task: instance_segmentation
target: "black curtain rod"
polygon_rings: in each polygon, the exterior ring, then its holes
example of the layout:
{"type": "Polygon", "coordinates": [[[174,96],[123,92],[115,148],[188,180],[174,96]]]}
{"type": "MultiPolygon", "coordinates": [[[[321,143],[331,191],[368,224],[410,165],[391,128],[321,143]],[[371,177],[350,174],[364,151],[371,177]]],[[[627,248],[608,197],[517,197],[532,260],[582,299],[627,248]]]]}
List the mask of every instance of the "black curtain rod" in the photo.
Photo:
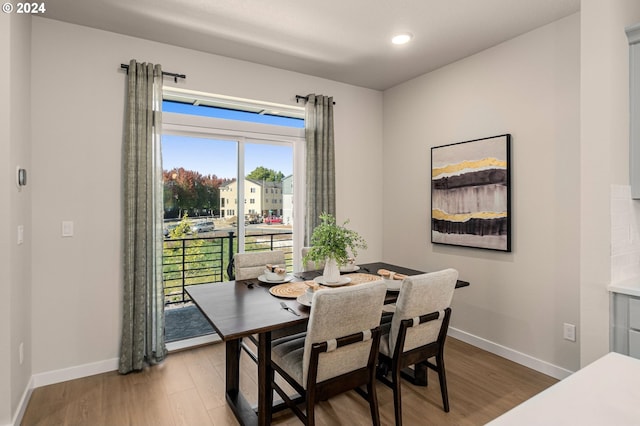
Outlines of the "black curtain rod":
{"type": "MultiPolygon", "coordinates": [[[[300,100],[308,101],[308,96],[295,95],[296,101],[297,104],[299,101],[300,100]]],[[[334,100],[333,105],[335,105],[336,104],[334,100]]]]}
{"type": "MultiPolygon", "coordinates": [[[[169,76],[173,77],[175,82],[177,83],[177,79],[179,78],[186,79],[186,75],[184,74],[173,73],[169,72],[164,72],[165,71],[162,72],[163,76],[169,76]]],[[[121,64],[121,68],[127,70],[127,74],[128,73],[129,65],[125,64],[121,64]]]]}

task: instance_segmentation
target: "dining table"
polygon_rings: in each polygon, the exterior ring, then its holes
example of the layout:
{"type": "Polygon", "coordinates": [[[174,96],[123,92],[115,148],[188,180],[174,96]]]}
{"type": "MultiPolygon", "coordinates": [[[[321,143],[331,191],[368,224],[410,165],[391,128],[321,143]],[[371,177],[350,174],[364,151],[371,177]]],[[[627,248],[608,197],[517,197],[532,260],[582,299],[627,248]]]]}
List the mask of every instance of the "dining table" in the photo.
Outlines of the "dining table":
{"type": "MultiPolygon", "coordinates": [[[[185,286],[185,290],[193,302],[200,310],[225,344],[225,386],[226,400],[240,424],[245,425],[270,425],[272,412],[284,408],[283,404],[277,404],[274,408],[273,391],[270,381],[271,374],[271,342],[273,338],[289,330],[305,329],[311,308],[286,295],[279,297],[272,284],[258,279],[250,279],[185,286]],[[247,401],[240,388],[240,356],[242,339],[257,335],[257,367],[258,401],[255,407],[247,401]]],[[[377,276],[377,270],[384,269],[409,276],[421,274],[425,272],[383,262],[375,262],[357,265],[353,272],[377,276]]],[[[322,271],[306,271],[289,274],[287,281],[291,283],[306,282],[316,280],[322,275],[322,271]]],[[[393,303],[397,298],[398,291],[388,291],[385,300],[385,304],[393,303]]],[[[456,288],[469,286],[469,282],[458,280],[456,288]]]]}

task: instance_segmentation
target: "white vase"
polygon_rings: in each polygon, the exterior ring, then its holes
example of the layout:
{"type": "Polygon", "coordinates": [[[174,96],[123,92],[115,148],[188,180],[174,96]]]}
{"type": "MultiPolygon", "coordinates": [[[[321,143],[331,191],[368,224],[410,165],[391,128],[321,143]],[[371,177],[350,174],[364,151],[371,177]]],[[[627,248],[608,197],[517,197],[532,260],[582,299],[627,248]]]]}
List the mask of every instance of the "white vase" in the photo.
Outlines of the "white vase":
{"type": "Polygon", "coordinates": [[[327,258],[325,264],[323,272],[323,280],[328,283],[334,283],[340,281],[340,270],[337,263],[335,259],[331,258],[327,258]]]}

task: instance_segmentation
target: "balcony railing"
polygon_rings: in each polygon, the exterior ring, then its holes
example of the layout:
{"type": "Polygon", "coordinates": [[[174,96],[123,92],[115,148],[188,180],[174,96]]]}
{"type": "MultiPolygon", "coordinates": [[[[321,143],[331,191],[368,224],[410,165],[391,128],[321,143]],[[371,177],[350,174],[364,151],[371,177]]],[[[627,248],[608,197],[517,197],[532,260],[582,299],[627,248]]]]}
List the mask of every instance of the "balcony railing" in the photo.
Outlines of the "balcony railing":
{"type": "MultiPolygon", "coordinates": [[[[189,298],[184,289],[186,285],[190,285],[225,281],[229,279],[228,268],[237,250],[237,236],[231,230],[226,236],[202,237],[189,237],[165,240],[163,248],[163,278],[165,301],[165,305],[170,305],[188,302],[189,298]]],[[[293,256],[293,243],[291,231],[281,232],[251,233],[245,236],[245,252],[279,250],[284,251],[287,270],[292,272],[293,256]]]]}

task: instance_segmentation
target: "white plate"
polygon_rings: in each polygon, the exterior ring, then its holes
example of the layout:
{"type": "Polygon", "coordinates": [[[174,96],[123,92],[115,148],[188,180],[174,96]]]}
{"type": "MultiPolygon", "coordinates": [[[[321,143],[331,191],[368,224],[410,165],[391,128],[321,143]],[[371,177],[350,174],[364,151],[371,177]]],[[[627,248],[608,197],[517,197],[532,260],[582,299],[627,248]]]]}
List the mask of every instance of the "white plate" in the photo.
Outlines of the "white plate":
{"type": "Polygon", "coordinates": [[[325,281],[323,277],[324,276],[315,277],[313,281],[319,284],[331,287],[336,287],[345,285],[351,282],[351,278],[344,276],[340,276],[340,277],[339,281],[330,283],[325,281]]]}
{"type": "Polygon", "coordinates": [[[353,266],[344,266],[340,267],[340,272],[341,272],[345,273],[358,271],[360,268],[360,267],[356,265],[351,265],[353,266]]]}
{"type": "Polygon", "coordinates": [[[311,305],[311,299],[307,293],[306,292],[296,298],[297,302],[304,306],[310,307],[311,305]]]}
{"type": "Polygon", "coordinates": [[[257,279],[260,281],[264,283],[273,284],[279,284],[289,282],[294,278],[293,275],[286,275],[285,279],[272,281],[273,280],[268,280],[264,274],[260,275],[257,279]]]}
{"type": "Polygon", "coordinates": [[[384,279],[388,291],[400,291],[401,283],[402,285],[403,280],[388,279],[384,279]]]}

